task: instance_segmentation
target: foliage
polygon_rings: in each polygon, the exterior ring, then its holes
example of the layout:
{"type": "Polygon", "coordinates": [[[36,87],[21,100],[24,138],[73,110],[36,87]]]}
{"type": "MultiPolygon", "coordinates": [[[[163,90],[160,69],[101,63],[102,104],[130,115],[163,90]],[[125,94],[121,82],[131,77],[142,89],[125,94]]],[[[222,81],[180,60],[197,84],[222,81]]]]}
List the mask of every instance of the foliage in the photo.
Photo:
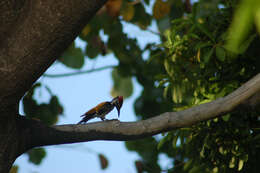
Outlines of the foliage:
{"type": "Polygon", "coordinates": [[[231,39],[228,41],[227,46],[231,51],[237,52],[239,53],[242,46],[242,50],[243,48],[243,42],[247,42],[246,39],[250,33],[253,27],[254,22],[255,23],[258,31],[260,34],[260,1],[256,0],[246,0],[248,1],[243,0],[239,5],[234,16],[233,22],[232,22],[229,35],[231,39]]]}
{"type": "Polygon", "coordinates": [[[76,47],[75,48],[75,43],[73,43],[66,51],[61,57],[59,60],[61,62],[65,65],[72,68],[81,68],[83,66],[84,62],[84,55],[81,49],[76,47]]]}
{"type": "MultiPolygon", "coordinates": [[[[171,98],[173,103],[173,111],[183,110],[189,107],[211,101],[226,95],[234,90],[251,77],[258,73],[259,62],[258,58],[259,54],[255,46],[259,44],[259,39],[253,31],[247,34],[245,41],[241,45],[239,52],[234,52],[228,49],[225,44],[228,40],[228,32],[229,21],[231,20],[234,3],[230,2],[222,3],[223,7],[219,8],[219,4],[210,7],[210,12],[202,8],[207,2],[202,1],[193,5],[192,13],[188,14],[184,17],[172,20],[171,28],[164,31],[165,39],[161,45],[163,55],[156,57],[164,60],[165,73],[158,74],[157,80],[160,86],[164,87],[164,94],[165,98],[171,98]],[[203,14],[200,10],[204,10],[203,14]]],[[[171,158],[175,159],[173,165],[175,166],[168,172],[235,172],[239,171],[248,172],[257,172],[257,167],[254,158],[259,156],[259,141],[257,136],[259,135],[259,129],[255,128],[253,124],[259,124],[259,120],[256,112],[237,111],[227,115],[222,118],[217,118],[186,129],[181,129],[170,132],[162,139],[158,145],[159,151],[166,154],[171,158]]],[[[139,150],[137,144],[135,150],[142,156],[139,150]]]]}
{"type": "Polygon", "coordinates": [[[108,161],[106,157],[102,154],[98,154],[99,159],[101,167],[101,169],[106,169],[108,166],[108,161]]]}
{"type": "Polygon", "coordinates": [[[117,97],[115,96],[121,95],[125,98],[126,98],[132,95],[133,90],[133,86],[132,81],[130,77],[126,77],[124,78],[120,77],[120,76],[117,69],[114,69],[112,72],[112,76],[114,85],[111,91],[111,96],[113,97],[117,97]]]}
{"type": "Polygon", "coordinates": [[[62,114],[63,112],[63,108],[59,102],[57,96],[53,95],[50,90],[46,86],[45,88],[50,94],[51,95],[50,99],[48,103],[37,103],[37,102],[34,97],[33,97],[36,90],[36,88],[41,87],[41,85],[40,83],[36,83],[32,88],[26,95],[23,99],[23,110],[25,114],[26,117],[35,119],[40,120],[48,125],[52,125],[56,123],[58,120],[58,116],[62,114]]]}
{"type": "Polygon", "coordinates": [[[17,173],[19,168],[17,165],[13,165],[15,166],[12,166],[11,171],[10,169],[9,173],[17,173]]]}
{"type": "Polygon", "coordinates": [[[46,155],[46,153],[45,149],[41,148],[34,148],[36,149],[31,149],[33,150],[28,151],[29,161],[37,165],[39,165],[43,159],[46,155]]]}
{"type": "MultiPolygon", "coordinates": [[[[112,74],[114,85],[111,91],[112,95],[122,94],[128,98],[133,92],[132,79],[134,76],[143,89],[140,95],[136,100],[134,107],[138,119],[146,119],[167,111],[179,111],[200,104],[211,101],[228,94],[236,89],[253,76],[259,72],[260,63],[259,58],[259,50],[260,40],[257,31],[259,32],[259,14],[260,5],[257,0],[242,1],[230,0],[200,0],[194,3],[189,1],[175,0],[135,1],[109,0],[107,4],[94,16],[92,20],[82,31],[79,38],[87,43],[84,51],[73,44],[58,61],[69,67],[77,69],[83,66],[85,56],[93,60],[99,56],[113,53],[119,62],[118,66],[114,69],[112,74]],[[129,37],[124,31],[125,23],[136,25],[142,30],[149,32],[150,23],[156,23],[161,43],[148,43],[143,49],[137,42],[137,38],[129,37]],[[145,53],[149,53],[149,59],[143,57],[145,53]],[[152,12],[148,13],[146,9],[152,9],[152,12]]],[[[192,173],[201,172],[256,172],[260,169],[257,161],[260,157],[260,149],[259,110],[252,111],[241,107],[241,109],[220,117],[188,128],[175,130],[158,137],[153,137],[131,142],[125,142],[128,150],[137,152],[141,159],[135,162],[138,172],[159,172],[163,169],[159,163],[159,155],[163,153],[174,160],[166,172],[188,172],[192,173]]],[[[33,96],[35,89],[41,85],[36,84],[28,94],[23,98],[24,111],[27,117],[39,119],[50,125],[55,123],[62,112],[62,108],[56,96],[52,95],[49,103],[37,103],[33,96]]],[[[99,155],[102,168],[107,168],[106,159],[99,155]]]]}

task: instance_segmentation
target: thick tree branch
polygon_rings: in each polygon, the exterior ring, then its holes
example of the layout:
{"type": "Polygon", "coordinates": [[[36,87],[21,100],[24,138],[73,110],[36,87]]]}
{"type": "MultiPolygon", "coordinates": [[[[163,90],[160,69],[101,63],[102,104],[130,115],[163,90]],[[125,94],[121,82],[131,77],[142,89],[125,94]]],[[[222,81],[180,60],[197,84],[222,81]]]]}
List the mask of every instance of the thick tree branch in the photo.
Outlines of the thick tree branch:
{"type": "Polygon", "coordinates": [[[0,84],[0,96],[1,108],[3,111],[6,107],[2,104],[18,104],[19,100],[32,85],[57,58],[72,42],[86,24],[96,12],[107,0],[61,0],[57,1],[49,0],[27,0],[15,1],[11,0],[7,1],[6,0],[0,3],[0,10],[1,8],[0,18],[0,78],[4,80],[0,84]]]}
{"type": "MultiPolygon", "coordinates": [[[[201,121],[208,120],[232,111],[246,100],[260,91],[260,73],[232,93],[225,97],[219,98],[217,100],[190,108],[183,111],[175,112],[167,112],[149,119],[136,122],[129,122],[111,121],[91,123],[84,125],[60,125],[49,127],[43,125],[39,122],[29,123],[31,127],[30,134],[31,132],[31,140],[30,147],[61,144],[99,140],[109,140],[122,141],[138,139],[174,129],[184,127],[188,127],[201,121]]],[[[28,127],[27,123],[26,127],[28,127]]]]}

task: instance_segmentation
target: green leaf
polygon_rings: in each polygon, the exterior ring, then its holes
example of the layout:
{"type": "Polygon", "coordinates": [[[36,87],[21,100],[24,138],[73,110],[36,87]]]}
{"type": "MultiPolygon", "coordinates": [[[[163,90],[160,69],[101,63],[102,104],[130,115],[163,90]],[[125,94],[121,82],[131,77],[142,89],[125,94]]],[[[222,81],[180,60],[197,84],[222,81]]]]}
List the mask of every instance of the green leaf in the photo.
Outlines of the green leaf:
{"type": "Polygon", "coordinates": [[[139,3],[134,6],[135,8],[135,14],[132,20],[130,21],[134,23],[135,23],[142,29],[146,29],[146,27],[150,25],[151,21],[151,17],[146,11],[143,4],[141,3],[139,3]]]}
{"type": "Polygon", "coordinates": [[[9,173],[18,173],[18,171],[19,167],[17,165],[13,165],[15,166],[12,166],[11,171],[10,169],[9,173]]]}
{"type": "Polygon", "coordinates": [[[160,80],[158,86],[155,87],[159,87],[158,88],[163,86],[169,81],[165,80],[161,80],[161,82],[160,80]]]}
{"type": "Polygon", "coordinates": [[[177,103],[181,103],[182,101],[182,91],[180,85],[176,84],[174,86],[173,84],[172,91],[172,96],[173,102],[177,103]]]}
{"type": "Polygon", "coordinates": [[[166,98],[167,98],[168,93],[171,86],[172,85],[169,85],[165,87],[163,93],[163,97],[166,98]]]}
{"type": "Polygon", "coordinates": [[[223,116],[222,115],[222,119],[226,122],[229,121],[230,115],[231,114],[227,114],[223,116]]]}
{"type": "Polygon", "coordinates": [[[148,6],[150,4],[150,0],[144,0],[144,1],[148,6]]]}
{"type": "Polygon", "coordinates": [[[201,167],[199,166],[193,166],[191,170],[190,169],[189,173],[200,173],[201,171],[201,167]]]}
{"type": "Polygon", "coordinates": [[[74,44],[72,44],[63,54],[59,60],[61,62],[68,67],[78,69],[82,67],[84,63],[84,55],[81,49],[80,48],[76,48],[74,44]]]}
{"type": "Polygon", "coordinates": [[[249,161],[248,160],[248,154],[243,154],[240,158],[245,162],[249,161]]]}
{"type": "Polygon", "coordinates": [[[214,48],[209,49],[206,53],[205,53],[203,57],[203,61],[207,64],[209,61],[214,51],[214,48]]]}
{"type": "Polygon", "coordinates": [[[172,41],[171,34],[172,34],[168,28],[164,33],[165,37],[166,37],[167,41],[166,40],[163,44],[163,46],[169,49],[173,47],[173,42],[172,41]]]}
{"type": "Polygon", "coordinates": [[[167,136],[162,139],[160,141],[157,146],[157,149],[160,150],[163,145],[168,141],[169,141],[169,137],[167,136]]]}
{"type": "Polygon", "coordinates": [[[45,149],[41,148],[37,148],[33,149],[27,152],[27,153],[29,157],[29,161],[37,165],[39,165],[42,161],[45,156],[46,156],[46,152],[45,149]]]}
{"type": "Polygon", "coordinates": [[[216,56],[219,60],[223,62],[224,60],[225,62],[226,53],[225,49],[223,47],[217,46],[216,49],[216,56]]]}
{"type": "Polygon", "coordinates": [[[120,95],[121,95],[126,98],[131,96],[133,92],[133,86],[131,77],[123,77],[119,75],[118,70],[114,69],[112,72],[112,77],[114,85],[111,91],[112,92],[110,92],[113,97],[120,95]]]}
{"type": "Polygon", "coordinates": [[[165,69],[169,75],[169,76],[173,77],[174,73],[173,64],[172,66],[171,62],[167,59],[164,60],[164,65],[165,69]]]}
{"type": "Polygon", "coordinates": [[[238,169],[238,171],[242,170],[244,162],[243,160],[239,160],[238,169]]]}
{"type": "Polygon", "coordinates": [[[186,171],[187,171],[191,168],[193,161],[192,159],[188,160],[184,165],[183,170],[186,171]]]}
{"type": "Polygon", "coordinates": [[[54,115],[58,115],[63,113],[63,108],[59,101],[57,96],[52,96],[51,100],[50,101],[50,105],[49,103],[50,107],[50,108],[52,112],[54,115]]]}
{"type": "Polygon", "coordinates": [[[224,151],[223,147],[221,145],[218,150],[219,150],[220,153],[224,155],[225,154],[224,151]]]}
{"type": "Polygon", "coordinates": [[[204,144],[200,152],[200,156],[201,158],[205,158],[205,144],[204,144]]]}
{"type": "MultiPolygon", "coordinates": [[[[46,124],[51,125],[55,124],[58,120],[58,116],[63,113],[63,108],[61,104],[60,104],[57,96],[52,95],[50,100],[48,101],[50,102],[40,103],[39,105],[35,99],[34,93],[36,88],[40,86],[41,85],[37,84],[32,87],[32,88],[23,99],[23,104],[24,112],[27,118],[30,118],[40,120],[42,121],[46,124]]],[[[45,88],[49,94],[53,94],[52,93],[48,87],[45,87],[45,88]]]]}
{"type": "Polygon", "coordinates": [[[236,160],[234,156],[233,156],[230,161],[229,164],[229,168],[234,168],[235,166],[235,164],[236,160]]]}
{"type": "Polygon", "coordinates": [[[97,57],[100,52],[97,46],[93,46],[92,44],[87,44],[86,49],[86,51],[85,52],[88,57],[93,59],[93,58],[97,57]]]}
{"type": "Polygon", "coordinates": [[[218,173],[219,171],[218,172],[218,167],[214,167],[212,171],[214,172],[212,173],[218,173]]]}
{"type": "Polygon", "coordinates": [[[260,33],[260,5],[259,4],[256,8],[258,9],[256,9],[255,18],[255,22],[259,35],[260,33]]]}
{"type": "Polygon", "coordinates": [[[173,85],[172,92],[172,96],[173,102],[178,103],[178,97],[177,92],[178,92],[176,87],[174,86],[173,85]]]}
{"type": "Polygon", "coordinates": [[[239,4],[237,9],[235,12],[234,18],[231,25],[229,29],[229,37],[227,38],[230,38],[227,43],[227,46],[225,47],[229,48],[227,49],[233,52],[239,53],[241,52],[240,47],[243,42],[250,32],[251,28],[252,30],[254,19],[254,14],[256,14],[257,7],[258,9],[260,5],[260,1],[258,0],[244,0],[239,2],[241,3],[239,4]]]}
{"type": "Polygon", "coordinates": [[[38,112],[35,116],[36,118],[41,120],[42,121],[46,124],[48,125],[52,125],[56,123],[58,120],[58,114],[54,114],[56,113],[52,112],[51,105],[49,104],[43,103],[37,106],[37,112],[38,112]]]}
{"type": "Polygon", "coordinates": [[[172,147],[175,148],[177,147],[177,142],[179,138],[179,136],[177,135],[175,135],[172,140],[172,147]]]}
{"type": "Polygon", "coordinates": [[[168,31],[167,30],[170,26],[170,20],[168,16],[165,17],[159,20],[157,20],[157,25],[160,32],[163,33],[164,31],[168,31]]]}

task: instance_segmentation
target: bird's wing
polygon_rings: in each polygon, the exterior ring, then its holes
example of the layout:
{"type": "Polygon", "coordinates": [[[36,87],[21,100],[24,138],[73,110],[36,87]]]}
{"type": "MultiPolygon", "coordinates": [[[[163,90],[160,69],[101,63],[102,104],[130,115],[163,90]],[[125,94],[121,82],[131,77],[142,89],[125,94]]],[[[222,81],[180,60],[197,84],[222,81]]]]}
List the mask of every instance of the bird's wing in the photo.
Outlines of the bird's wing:
{"type": "Polygon", "coordinates": [[[102,102],[95,107],[96,112],[100,112],[98,111],[102,110],[102,107],[103,109],[105,105],[110,103],[108,102],[102,102]]]}
{"type": "Polygon", "coordinates": [[[99,104],[85,113],[86,114],[81,115],[81,117],[88,115],[93,115],[97,113],[104,105],[108,103],[109,102],[103,102],[99,104]]]}

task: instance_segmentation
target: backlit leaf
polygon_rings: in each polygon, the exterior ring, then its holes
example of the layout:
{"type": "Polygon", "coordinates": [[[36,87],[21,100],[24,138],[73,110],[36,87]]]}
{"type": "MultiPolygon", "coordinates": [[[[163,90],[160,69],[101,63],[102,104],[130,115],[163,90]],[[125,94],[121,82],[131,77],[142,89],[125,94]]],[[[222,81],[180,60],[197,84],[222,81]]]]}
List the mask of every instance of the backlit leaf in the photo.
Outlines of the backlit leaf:
{"type": "Polygon", "coordinates": [[[107,168],[108,166],[108,160],[103,154],[99,154],[98,156],[99,158],[101,169],[103,169],[103,170],[107,168]]]}
{"type": "Polygon", "coordinates": [[[9,173],[18,173],[18,171],[19,167],[17,165],[13,165],[15,166],[12,166],[11,171],[10,169],[9,173]]]}
{"type": "Polygon", "coordinates": [[[37,165],[39,165],[42,161],[45,156],[46,156],[46,152],[45,149],[41,148],[34,148],[36,149],[32,149],[29,151],[27,153],[29,157],[29,161],[37,165]]]}
{"type": "Polygon", "coordinates": [[[235,166],[235,160],[236,162],[235,156],[233,156],[230,161],[229,164],[229,168],[234,168],[235,166]]]}
{"type": "Polygon", "coordinates": [[[84,55],[81,49],[80,48],[76,48],[74,44],[72,44],[63,54],[59,60],[61,62],[68,67],[74,68],[78,69],[82,67],[84,63],[84,55]]]}
{"type": "Polygon", "coordinates": [[[133,91],[133,86],[131,77],[123,77],[119,75],[117,70],[113,70],[112,72],[112,76],[114,85],[111,91],[112,92],[110,92],[113,97],[120,95],[121,95],[125,98],[130,97],[132,95],[133,91]]]}
{"type": "Polygon", "coordinates": [[[106,10],[109,16],[113,17],[117,17],[119,14],[121,8],[122,2],[122,0],[107,0],[109,1],[105,4],[106,10]]]}
{"type": "Polygon", "coordinates": [[[259,0],[242,0],[244,1],[240,1],[240,3],[237,8],[231,25],[229,29],[229,39],[226,46],[230,51],[238,53],[240,52],[240,47],[248,35],[253,26],[253,24],[254,16],[253,18],[255,7],[256,7],[260,5],[259,0]]]}
{"type": "Polygon", "coordinates": [[[243,160],[239,160],[238,169],[238,171],[242,170],[244,162],[243,160]]]}
{"type": "Polygon", "coordinates": [[[203,61],[207,64],[212,56],[212,55],[214,51],[214,49],[212,48],[206,52],[203,56],[203,61]]]}
{"type": "Polygon", "coordinates": [[[91,26],[90,25],[86,25],[81,32],[83,36],[86,36],[91,30],[91,26]]]}
{"type": "Polygon", "coordinates": [[[155,19],[160,19],[166,15],[170,12],[170,5],[167,1],[157,0],[156,1],[154,4],[153,9],[153,15],[155,19]]]}
{"type": "Polygon", "coordinates": [[[126,21],[130,21],[133,17],[135,12],[135,10],[134,6],[129,4],[130,5],[125,6],[127,7],[123,9],[121,13],[121,15],[122,15],[124,20],[126,21]]]}

